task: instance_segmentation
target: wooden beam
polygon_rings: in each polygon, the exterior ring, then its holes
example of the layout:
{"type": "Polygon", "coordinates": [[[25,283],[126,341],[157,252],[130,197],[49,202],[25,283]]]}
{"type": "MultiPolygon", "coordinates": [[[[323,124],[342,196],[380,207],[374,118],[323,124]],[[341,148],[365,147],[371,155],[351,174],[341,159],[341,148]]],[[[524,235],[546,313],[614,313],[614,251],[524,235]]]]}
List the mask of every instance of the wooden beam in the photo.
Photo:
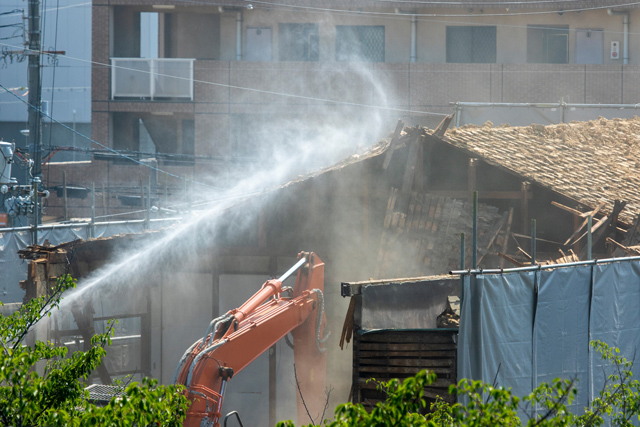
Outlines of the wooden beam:
{"type": "Polygon", "coordinates": [[[398,120],[393,136],[391,140],[390,145],[386,153],[385,158],[383,164],[383,169],[386,170],[389,165],[400,136],[401,132],[404,127],[404,123],[400,120],[398,120]]]}
{"type": "MultiPolygon", "coordinates": [[[[637,233],[638,228],[640,225],[640,213],[636,218],[632,227],[626,232],[625,237],[623,243],[624,246],[629,247],[627,246],[632,246],[633,244],[634,239],[637,233]]],[[[621,249],[614,252],[614,256],[616,256],[616,252],[620,254],[621,249]]]]}
{"type": "Polygon", "coordinates": [[[440,123],[435,130],[432,135],[438,138],[443,138],[452,120],[454,115],[452,114],[447,116],[440,122],[440,123]]]}
{"type": "Polygon", "coordinates": [[[478,260],[478,263],[480,263],[488,252],[493,243],[507,221],[509,217],[509,213],[505,211],[502,216],[496,223],[492,229],[488,232],[478,245],[478,248],[481,255],[478,260]]]}
{"type": "MultiPolygon", "coordinates": [[[[577,227],[573,234],[565,241],[564,246],[565,246],[569,245],[569,241],[570,243],[574,237],[579,234],[582,229],[587,226],[588,220],[588,218],[586,218],[579,227],[577,227]]],[[[594,216],[605,206],[605,202],[602,202],[601,204],[596,207],[593,211],[591,211],[587,217],[590,215],[593,217],[594,216]]]]}
{"type": "MultiPolygon", "coordinates": [[[[520,191],[482,191],[478,191],[478,199],[490,199],[513,200],[521,200],[524,194],[520,191]]],[[[435,190],[433,191],[428,191],[428,194],[434,196],[462,199],[467,199],[469,195],[469,191],[451,190],[435,190]]],[[[525,197],[529,200],[533,197],[532,192],[528,191],[525,197]]]]}
{"type": "Polygon", "coordinates": [[[413,190],[420,193],[424,192],[425,183],[424,164],[424,155],[426,139],[422,134],[418,138],[418,151],[416,157],[415,169],[413,186],[413,190]]]}
{"type": "MultiPolygon", "coordinates": [[[[593,225],[592,224],[591,233],[594,234],[603,224],[607,223],[607,226],[609,222],[609,218],[608,216],[604,216],[593,225]]],[[[573,241],[566,245],[567,246],[572,246],[576,243],[578,242],[585,237],[588,233],[588,231],[585,231],[582,235],[573,241]]]]}
{"type": "Polygon", "coordinates": [[[637,249],[637,247],[628,247],[624,245],[619,243],[613,239],[607,236],[606,241],[606,242],[623,251],[627,254],[633,256],[635,256],[640,255],[640,250],[637,249]]]}
{"type": "Polygon", "coordinates": [[[582,217],[583,213],[577,210],[564,205],[554,201],[553,202],[552,200],[551,205],[559,208],[575,215],[575,216],[582,217]]]}
{"type": "Polygon", "coordinates": [[[527,265],[523,263],[522,263],[507,255],[503,253],[499,252],[498,251],[498,256],[499,256],[508,261],[512,263],[518,267],[524,267],[527,265]]]}
{"type": "Polygon", "coordinates": [[[406,214],[408,209],[410,195],[412,190],[416,168],[417,158],[417,154],[422,141],[421,135],[417,135],[415,139],[410,142],[409,149],[403,180],[400,196],[396,205],[396,211],[406,214]]]}
{"type": "Polygon", "coordinates": [[[528,202],[529,198],[527,196],[529,187],[529,183],[525,181],[521,185],[521,216],[523,231],[524,234],[526,234],[530,227],[529,220],[529,213],[528,211],[529,207],[528,202]]]}
{"type": "MultiPolygon", "coordinates": [[[[593,238],[592,239],[592,247],[596,246],[605,238],[607,231],[609,231],[608,227],[611,222],[613,217],[617,217],[626,205],[625,201],[614,203],[614,208],[612,213],[609,217],[604,217],[598,222],[597,226],[597,232],[594,230],[595,226],[592,229],[593,238]]],[[[580,253],[580,259],[585,259],[587,252],[588,248],[585,246],[580,253]]]]}

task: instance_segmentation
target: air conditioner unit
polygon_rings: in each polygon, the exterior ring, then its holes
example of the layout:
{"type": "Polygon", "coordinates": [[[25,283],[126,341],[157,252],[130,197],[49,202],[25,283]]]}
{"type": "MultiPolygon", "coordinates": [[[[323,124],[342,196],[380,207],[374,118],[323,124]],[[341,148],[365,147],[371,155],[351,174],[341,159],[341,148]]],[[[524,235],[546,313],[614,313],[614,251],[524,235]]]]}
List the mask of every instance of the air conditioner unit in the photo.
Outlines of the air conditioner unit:
{"type": "Polygon", "coordinates": [[[5,184],[11,184],[11,165],[13,162],[13,155],[15,148],[15,144],[7,142],[0,141],[0,185],[5,184]]]}

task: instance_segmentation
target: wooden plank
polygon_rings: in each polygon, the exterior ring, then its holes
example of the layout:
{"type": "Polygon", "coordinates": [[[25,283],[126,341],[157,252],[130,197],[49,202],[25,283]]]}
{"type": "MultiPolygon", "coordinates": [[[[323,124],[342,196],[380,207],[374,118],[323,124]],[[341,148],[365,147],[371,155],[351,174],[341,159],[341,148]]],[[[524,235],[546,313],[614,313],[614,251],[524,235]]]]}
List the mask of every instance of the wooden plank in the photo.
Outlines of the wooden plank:
{"type": "MultiPolygon", "coordinates": [[[[630,229],[626,231],[624,241],[623,239],[622,245],[626,247],[633,246],[635,236],[636,236],[638,228],[640,224],[640,213],[634,221],[633,225],[630,229]]],[[[619,249],[614,252],[613,256],[619,256],[624,251],[621,249],[619,249]]]]}
{"type": "MultiPolygon", "coordinates": [[[[377,390],[379,381],[374,381],[374,378],[358,378],[358,384],[362,389],[373,390],[377,390]]],[[[435,382],[431,384],[428,388],[435,391],[436,389],[441,388],[446,389],[453,383],[451,379],[445,378],[438,378],[435,382]]]]}
{"type": "Polygon", "coordinates": [[[405,227],[407,232],[411,231],[413,224],[413,219],[416,206],[416,200],[417,194],[414,190],[411,194],[411,195],[409,203],[409,207],[406,222],[406,227],[405,227]]]}
{"type": "Polygon", "coordinates": [[[432,135],[433,136],[439,138],[445,137],[444,136],[446,132],[446,131],[450,124],[452,120],[454,115],[452,114],[447,116],[442,120],[434,131],[432,135]]]}
{"type": "Polygon", "coordinates": [[[422,208],[424,200],[424,194],[418,192],[416,198],[415,202],[416,206],[415,206],[411,229],[413,230],[417,230],[419,226],[419,223],[421,218],[422,208]]]}
{"type": "MultiPolygon", "coordinates": [[[[591,231],[592,235],[601,227],[605,224],[609,224],[609,218],[608,216],[604,216],[594,224],[592,226],[591,231]]],[[[568,244],[565,244],[565,246],[572,246],[577,243],[585,237],[588,233],[588,231],[586,231],[579,237],[575,239],[568,244]]]]}
{"type": "Polygon", "coordinates": [[[432,357],[448,357],[452,358],[456,357],[457,353],[455,350],[431,351],[417,350],[415,351],[362,351],[358,353],[358,358],[379,357],[387,357],[391,358],[396,357],[421,357],[425,358],[432,357]]]}
{"type": "Polygon", "coordinates": [[[478,264],[480,264],[489,251],[495,240],[498,235],[507,221],[509,216],[509,212],[504,212],[501,218],[493,225],[492,229],[481,238],[478,246],[480,256],[478,260],[478,264]]]}
{"type": "MultiPolygon", "coordinates": [[[[485,199],[516,200],[521,200],[523,197],[523,192],[519,191],[478,191],[478,200],[485,199]]],[[[449,198],[462,199],[466,200],[469,196],[469,191],[453,190],[429,190],[428,195],[448,197],[449,198]]],[[[529,201],[533,196],[532,191],[526,191],[526,197],[529,201]]]]}
{"type": "MultiPolygon", "coordinates": [[[[359,365],[359,373],[385,373],[392,375],[403,374],[414,375],[424,370],[429,368],[428,366],[420,367],[396,367],[374,366],[365,366],[359,365]]],[[[440,367],[446,367],[450,365],[445,365],[440,367]]],[[[439,366],[434,366],[435,369],[439,366]]]]}
{"type": "Polygon", "coordinates": [[[370,334],[365,334],[360,337],[360,341],[363,343],[370,343],[374,342],[378,343],[382,342],[391,343],[427,343],[431,344],[440,343],[453,343],[454,341],[453,337],[456,333],[452,331],[446,331],[446,333],[438,334],[440,333],[427,333],[417,334],[409,332],[378,333],[370,334]]]}
{"type": "MultiPolygon", "coordinates": [[[[609,226],[613,218],[617,218],[619,214],[624,208],[626,205],[626,201],[616,201],[612,212],[608,219],[606,216],[602,218],[598,225],[599,230],[591,233],[593,234],[592,241],[592,247],[597,246],[606,236],[609,231],[609,226]],[[602,221],[606,219],[606,221],[602,221]]],[[[588,249],[586,245],[581,251],[579,255],[580,259],[585,259],[588,249]]]]}
{"type": "Polygon", "coordinates": [[[626,206],[626,202],[618,201],[620,200],[614,200],[614,206],[613,211],[611,217],[611,221],[609,225],[610,230],[609,233],[615,240],[617,238],[617,234],[619,214],[625,206],[619,207],[624,203],[626,206]]]}
{"type": "Polygon", "coordinates": [[[410,144],[404,173],[400,199],[398,205],[398,209],[402,212],[406,212],[408,208],[408,199],[411,192],[414,180],[414,176],[416,169],[416,162],[418,161],[417,154],[419,150],[420,142],[420,135],[417,136],[410,144]]]}
{"type": "Polygon", "coordinates": [[[426,351],[430,350],[435,351],[441,350],[443,351],[448,350],[456,350],[458,346],[454,343],[448,344],[427,344],[423,343],[417,344],[414,343],[398,344],[364,343],[359,343],[359,349],[365,350],[396,351],[419,351],[424,350],[426,351]]]}
{"type": "MultiPolygon", "coordinates": [[[[588,218],[586,218],[581,224],[565,242],[563,245],[568,246],[572,239],[581,232],[583,228],[587,226],[588,222],[588,218]]],[[[592,217],[598,213],[605,205],[605,201],[600,204],[594,210],[589,213],[592,217]]]]}
{"type": "Polygon", "coordinates": [[[396,200],[398,190],[392,187],[390,193],[388,200],[386,214],[385,212],[384,227],[381,234],[377,260],[375,272],[374,270],[375,277],[379,277],[384,270],[384,262],[386,255],[386,250],[388,246],[388,231],[393,220],[393,212],[396,200]]]}
{"type": "Polygon", "coordinates": [[[530,227],[529,220],[529,205],[528,200],[529,202],[528,196],[530,184],[526,181],[521,183],[521,218],[523,230],[522,232],[526,234],[530,227]]]}
{"type": "Polygon", "coordinates": [[[388,168],[395,149],[398,144],[398,141],[403,128],[404,128],[404,123],[400,120],[398,120],[394,133],[391,140],[390,145],[386,153],[382,168],[385,170],[388,168]]]}
{"type": "Polygon", "coordinates": [[[553,201],[552,200],[551,205],[559,208],[575,215],[579,217],[584,218],[589,215],[587,214],[589,213],[586,214],[582,212],[575,209],[569,207],[558,202],[553,201]]]}
{"type": "Polygon", "coordinates": [[[424,183],[425,179],[424,174],[424,146],[426,140],[424,136],[420,135],[419,138],[419,147],[418,152],[416,156],[416,160],[415,171],[414,176],[413,189],[418,192],[424,192],[424,183]]]}
{"type": "Polygon", "coordinates": [[[503,253],[499,252],[498,251],[498,256],[499,256],[508,261],[512,263],[518,267],[525,267],[526,265],[503,253]]]}
{"type": "Polygon", "coordinates": [[[349,343],[353,335],[354,324],[355,298],[351,297],[348,308],[343,325],[343,327],[339,344],[340,348],[344,350],[344,344],[349,343]]]}
{"type": "Polygon", "coordinates": [[[623,251],[627,254],[631,256],[635,256],[640,255],[640,251],[637,246],[635,247],[628,247],[621,244],[609,237],[606,237],[606,242],[623,251]]]}
{"type": "Polygon", "coordinates": [[[426,368],[431,367],[451,367],[456,362],[452,359],[393,359],[375,358],[371,359],[367,358],[360,358],[360,367],[367,366],[381,366],[420,367],[426,368]]]}

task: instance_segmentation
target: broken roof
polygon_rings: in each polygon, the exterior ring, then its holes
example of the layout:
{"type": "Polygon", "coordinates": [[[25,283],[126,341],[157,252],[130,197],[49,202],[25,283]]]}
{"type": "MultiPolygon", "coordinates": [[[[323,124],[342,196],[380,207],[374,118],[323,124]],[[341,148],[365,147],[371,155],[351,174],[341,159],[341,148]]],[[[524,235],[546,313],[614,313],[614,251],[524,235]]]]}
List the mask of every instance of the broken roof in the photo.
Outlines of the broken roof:
{"type": "Polygon", "coordinates": [[[482,126],[469,125],[448,130],[442,140],[482,158],[489,163],[504,167],[531,181],[564,195],[592,208],[602,201],[607,201],[606,209],[610,211],[615,200],[627,201],[627,208],[619,214],[622,221],[631,223],[640,210],[640,118],[634,117],[630,119],[610,119],[600,118],[596,120],[544,126],[536,124],[524,127],[512,127],[507,124],[495,127],[489,122],[482,126]]]}

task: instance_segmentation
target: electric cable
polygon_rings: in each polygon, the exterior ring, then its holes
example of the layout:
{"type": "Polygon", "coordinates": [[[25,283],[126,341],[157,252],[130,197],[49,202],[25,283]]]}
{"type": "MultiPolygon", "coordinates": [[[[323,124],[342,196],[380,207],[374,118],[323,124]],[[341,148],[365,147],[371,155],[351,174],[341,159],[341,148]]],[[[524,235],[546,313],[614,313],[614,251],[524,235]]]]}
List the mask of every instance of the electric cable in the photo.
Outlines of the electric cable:
{"type": "MultiPolygon", "coordinates": [[[[259,0],[243,0],[250,4],[255,8],[254,4],[259,4],[268,7],[292,8],[293,9],[337,13],[355,15],[386,16],[397,16],[398,14],[394,12],[383,12],[336,9],[307,6],[292,5],[284,3],[276,3],[259,0]]],[[[540,15],[558,13],[558,10],[550,11],[517,12],[495,13],[488,13],[474,14],[470,13],[464,14],[440,13],[412,13],[411,16],[424,17],[475,17],[498,16],[511,16],[534,15],[540,15]]],[[[598,10],[632,6],[640,4],[640,2],[631,2],[614,5],[597,6],[569,9],[563,9],[562,13],[575,12],[580,12],[594,10],[598,10]]]]}
{"type": "MultiPolygon", "coordinates": [[[[552,10],[525,12],[511,12],[490,14],[466,13],[462,14],[444,13],[418,14],[410,14],[391,12],[380,12],[361,10],[361,6],[356,10],[326,8],[302,5],[291,3],[279,3],[257,0],[242,0],[254,10],[256,4],[271,8],[293,9],[293,11],[311,11],[337,14],[367,16],[365,15],[382,16],[395,16],[397,17],[401,15],[431,17],[474,17],[497,16],[540,15],[562,12],[577,12],[615,8],[634,6],[640,4],[640,2],[635,2],[619,3],[611,5],[586,7],[577,7],[572,9],[552,10]]],[[[503,7],[503,5],[525,5],[546,4],[545,0],[538,0],[529,2],[525,1],[517,2],[486,2],[497,7],[503,7]]],[[[207,5],[211,6],[211,2],[192,0],[173,0],[188,5],[207,5]]],[[[452,4],[455,6],[472,5],[468,2],[434,2],[442,7],[452,4]]],[[[557,0],[560,4],[569,2],[574,0],[557,0]]],[[[238,4],[219,5],[221,6],[238,7],[238,4]]],[[[382,3],[393,3],[392,0],[389,1],[381,0],[382,3]]],[[[434,4],[430,2],[418,2],[424,4],[434,4]]],[[[407,1],[411,4],[416,2],[407,1]]],[[[583,0],[581,2],[588,3],[583,0]]]]}
{"type": "MultiPolygon", "coordinates": [[[[185,80],[190,82],[246,91],[268,95],[279,96],[307,101],[313,101],[325,103],[331,105],[337,105],[349,107],[357,107],[366,108],[383,111],[396,112],[412,114],[439,116],[444,117],[449,114],[390,107],[329,99],[273,91],[227,84],[206,81],[184,77],[175,76],[149,71],[144,71],[132,68],[120,66],[115,66],[95,61],[66,56],[66,58],[110,68],[136,72],[161,77],[167,77],[179,80],[185,80]]],[[[3,85],[3,89],[7,90],[3,85]]]]}
{"type": "MultiPolygon", "coordinates": [[[[186,178],[160,169],[120,153],[116,150],[104,145],[60,122],[44,112],[40,109],[19,98],[17,95],[10,92],[11,93],[30,108],[37,109],[43,115],[52,121],[77,135],[82,137],[95,144],[115,154],[133,162],[146,167],[157,172],[183,180],[186,180],[196,184],[215,189],[221,190],[221,188],[186,178]]],[[[6,91],[9,91],[5,86],[0,83],[0,87],[6,91]]]]}
{"type": "MultiPolygon", "coordinates": [[[[49,112],[53,117],[54,111],[54,105],[55,85],[56,79],[57,61],[54,61],[53,68],[52,82],[51,95],[51,100],[49,112]]],[[[56,14],[55,19],[54,42],[54,46],[53,51],[57,51],[58,26],[59,18],[59,0],[56,0],[56,14]]],[[[50,126],[49,133],[49,142],[48,140],[49,149],[50,151],[52,142],[53,130],[50,126]]],[[[51,168],[47,168],[47,182],[49,182],[50,176],[51,168]]]]}

